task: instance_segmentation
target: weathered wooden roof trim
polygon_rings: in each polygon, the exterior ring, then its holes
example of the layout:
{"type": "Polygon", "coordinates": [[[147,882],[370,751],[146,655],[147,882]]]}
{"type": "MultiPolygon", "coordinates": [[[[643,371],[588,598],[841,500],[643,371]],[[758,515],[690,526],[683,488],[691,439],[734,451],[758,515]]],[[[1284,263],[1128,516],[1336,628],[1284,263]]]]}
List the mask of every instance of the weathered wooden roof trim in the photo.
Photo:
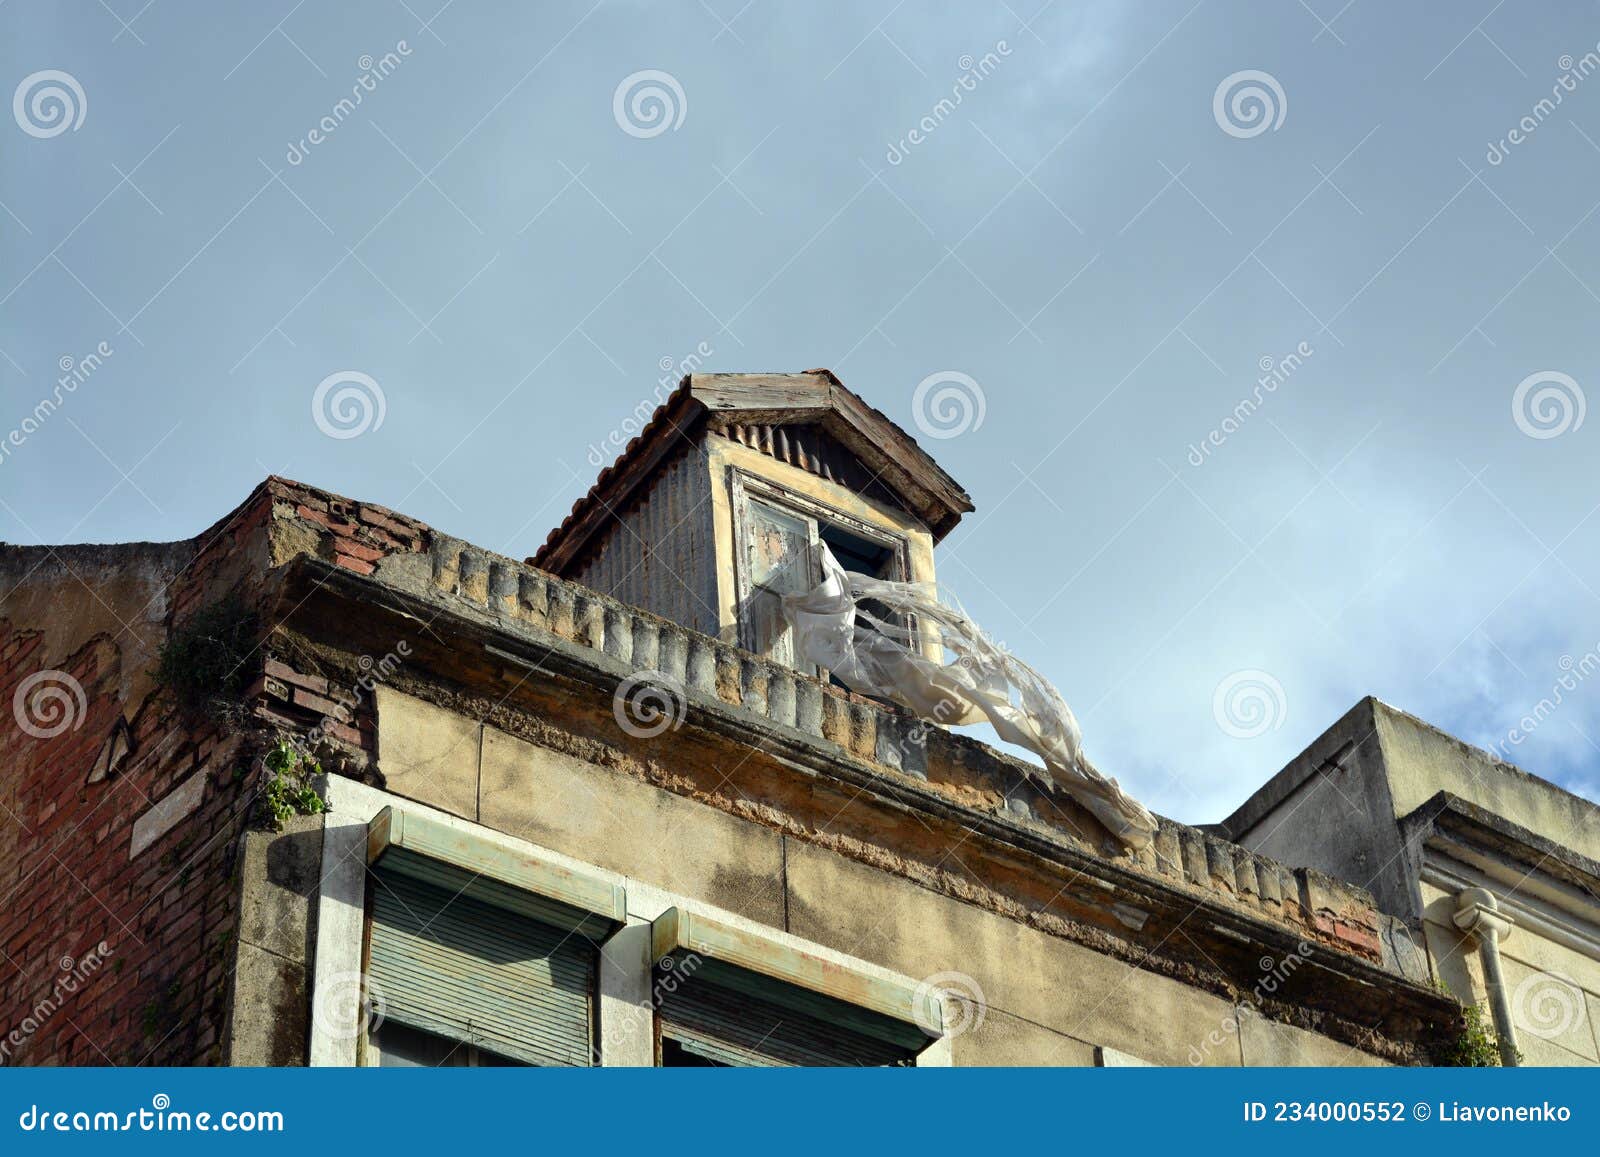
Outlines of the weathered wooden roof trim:
{"type": "Polygon", "coordinates": [[[664,465],[708,430],[719,431],[748,421],[771,425],[814,423],[858,457],[940,540],[973,506],[970,497],[907,432],[845,387],[831,371],[820,369],[797,374],[688,374],[612,464],[603,469],[594,484],[527,562],[556,574],[566,574],[588,545],[664,465]]]}

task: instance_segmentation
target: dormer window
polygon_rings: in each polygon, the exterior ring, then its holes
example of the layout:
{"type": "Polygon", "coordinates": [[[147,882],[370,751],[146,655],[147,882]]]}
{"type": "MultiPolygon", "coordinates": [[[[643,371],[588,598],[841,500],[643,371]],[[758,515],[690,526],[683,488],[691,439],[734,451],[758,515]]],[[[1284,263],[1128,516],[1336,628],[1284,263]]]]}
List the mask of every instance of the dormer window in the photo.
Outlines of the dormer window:
{"type": "Polygon", "coordinates": [[[972,507],[969,497],[908,434],[822,369],[795,374],[691,374],[668,398],[613,465],[606,468],[530,563],[694,630],[819,675],[797,660],[781,608],[781,596],[810,589],[821,578],[820,555],[824,544],[847,570],[894,580],[933,581],[933,547],[972,507]]]}
{"type": "Polygon", "coordinates": [[[747,649],[813,675],[816,668],[799,660],[782,609],[781,596],[808,591],[821,580],[820,544],[825,544],[845,570],[879,578],[903,580],[910,574],[909,548],[906,536],[856,517],[738,469],[729,471],[736,539],[735,571],[739,644],[747,649]]]}

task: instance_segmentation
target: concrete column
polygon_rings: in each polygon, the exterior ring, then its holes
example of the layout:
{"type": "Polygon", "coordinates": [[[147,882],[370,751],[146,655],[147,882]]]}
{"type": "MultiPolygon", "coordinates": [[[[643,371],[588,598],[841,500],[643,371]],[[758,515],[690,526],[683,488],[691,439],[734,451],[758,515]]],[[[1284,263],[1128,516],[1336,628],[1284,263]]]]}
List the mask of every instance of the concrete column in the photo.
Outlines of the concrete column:
{"type": "Polygon", "coordinates": [[[1519,1064],[1515,1028],[1501,966],[1499,943],[1512,930],[1512,920],[1500,911],[1496,898],[1485,888],[1468,888],[1457,895],[1457,910],[1453,917],[1456,926],[1476,939],[1478,947],[1503,1067],[1515,1067],[1519,1064]]]}
{"type": "Polygon", "coordinates": [[[599,1062],[602,1066],[649,1067],[655,1064],[654,1020],[655,1010],[649,952],[651,925],[635,918],[609,938],[601,948],[599,978],[599,1062]]]}
{"type": "Polygon", "coordinates": [[[340,812],[324,816],[321,874],[317,906],[316,939],[311,1000],[310,1066],[357,1066],[360,1044],[367,1027],[363,1001],[366,980],[361,971],[365,892],[366,821],[352,821],[348,813],[340,812]]]}

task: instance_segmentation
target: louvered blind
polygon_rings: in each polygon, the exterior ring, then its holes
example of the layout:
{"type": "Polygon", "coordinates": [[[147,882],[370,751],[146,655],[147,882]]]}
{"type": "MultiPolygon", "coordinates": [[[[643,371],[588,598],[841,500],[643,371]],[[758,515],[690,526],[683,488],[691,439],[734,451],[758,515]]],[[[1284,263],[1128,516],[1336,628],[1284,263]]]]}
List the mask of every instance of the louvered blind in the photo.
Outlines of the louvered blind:
{"type": "Polygon", "coordinates": [[[768,1066],[885,1066],[913,1064],[915,1052],[909,1041],[925,1047],[927,1040],[865,1010],[740,970],[703,962],[692,977],[684,976],[684,964],[658,971],[663,1038],[678,1043],[685,1051],[716,1064],[739,1067],[768,1066]]]}
{"type": "Polygon", "coordinates": [[[529,1064],[551,1066],[585,1066],[593,1063],[597,947],[583,935],[379,865],[374,871],[369,969],[386,1019],[456,1039],[529,1064]]]}

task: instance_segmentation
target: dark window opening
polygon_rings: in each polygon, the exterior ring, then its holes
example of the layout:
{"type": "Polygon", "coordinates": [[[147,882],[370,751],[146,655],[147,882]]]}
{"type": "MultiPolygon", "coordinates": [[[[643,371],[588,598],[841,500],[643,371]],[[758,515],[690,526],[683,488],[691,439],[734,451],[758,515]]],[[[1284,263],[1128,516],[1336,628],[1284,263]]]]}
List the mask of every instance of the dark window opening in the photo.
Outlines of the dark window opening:
{"type": "Polygon", "coordinates": [[[726,1063],[711,1059],[697,1054],[684,1047],[683,1043],[669,1037],[664,1037],[662,1041],[661,1058],[661,1067],[732,1067],[726,1063]]]}
{"type": "Polygon", "coordinates": [[[819,526],[819,537],[829,548],[834,557],[845,570],[875,578],[895,578],[895,551],[889,546],[877,543],[853,534],[838,526],[824,523],[819,526]]]}
{"type": "MultiPolygon", "coordinates": [[[[845,571],[870,577],[895,580],[902,579],[897,551],[892,547],[869,540],[833,524],[820,523],[819,537],[845,571]]],[[[871,618],[909,629],[910,622],[907,616],[894,614],[888,607],[876,600],[866,599],[857,604],[856,627],[871,630],[877,629],[871,618]]],[[[847,685],[830,672],[829,683],[848,690],[847,685]]]]}
{"type": "MultiPolygon", "coordinates": [[[[783,614],[782,597],[807,592],[822,579],[821,549],[825,546],[846,572],[900,582],[908,577],[907,545],[901,535],[873,530],[796,495],[790,495],[757,480],[744,481],[736,474],[733,480],[736,528],[739,640],[745,648],[806,673],[820,675],[841,686],[838,680],[795,653],[793,634],[783,614]]],[[[907,632],[915,625],[909,616],[894,614],[880,602],[866,600],[857,609],[907,632]]],[[[871,630],[875,624],[858,614],[857,625],[871,630]]],[[[896,630],[897,641],[907,637],[896,630]]]]}
{"type": "Polygon", "coordinates": [[[910,1066],[928,1041],[922,1030],[840,1000],[714,961],[702,961],[691,976],[678,966],[668,970],[657,964],[656,977],[674,976],[673,988],[659,985],[660,1063],[662,1067],[877,1066],[910,1066]]]}

